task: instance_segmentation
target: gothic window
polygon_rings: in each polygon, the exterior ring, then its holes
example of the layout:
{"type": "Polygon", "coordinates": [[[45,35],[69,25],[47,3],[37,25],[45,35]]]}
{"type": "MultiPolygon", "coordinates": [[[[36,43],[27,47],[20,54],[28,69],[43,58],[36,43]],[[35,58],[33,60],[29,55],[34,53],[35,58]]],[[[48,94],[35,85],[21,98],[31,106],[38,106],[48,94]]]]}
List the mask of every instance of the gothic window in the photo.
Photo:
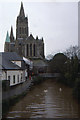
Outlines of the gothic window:
{"type": "Polygon", "coordinates": [[[21,26],[19,29],[19,33],[21,34],[21,26]]]}
{"type": "Polygon", "coordinates": [[[29,47],[27,43],[27,45],[27,55],[28,57],[28,53],[29,47]]]}
{"type": "Polygon", "coordinates": [[[33,51],[35,57],[35,43],[33,46],[33,50],[34,52],[33,51]]]}
{"type": "Polygon", "coordinates": [[[24,34],[24,28],[22,26],[22,34],[24,34]]]}
{"type": "Polygon", "coordinates": [[[25,28],[23,28],[23,34],[25,34],[25,28]]]}
{"type": "Polygon", "coordinates": [[[25,35],[26,33],[26,27],[25,29],[25,35]]]}
{"type": "Polygon", "coordinates": [[[32,56],[32,44],[30,44],[30,56],[32,56]]]}

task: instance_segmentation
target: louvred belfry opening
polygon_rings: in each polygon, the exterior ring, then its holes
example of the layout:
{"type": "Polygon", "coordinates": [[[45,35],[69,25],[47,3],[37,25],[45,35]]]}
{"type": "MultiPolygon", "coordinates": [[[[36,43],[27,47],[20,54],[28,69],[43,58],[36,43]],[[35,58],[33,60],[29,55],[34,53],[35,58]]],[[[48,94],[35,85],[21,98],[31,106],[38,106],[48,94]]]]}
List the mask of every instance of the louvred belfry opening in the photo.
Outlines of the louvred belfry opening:
{"type": "Polygon", "coordinates": [[[16,25],[16,39],[21,38],[27,38],[28,36],[28,17],[25,17],[24,6],[23,8],[23,3],[21,1],[21,5],[19,15],[17,18],[16,25]]]}

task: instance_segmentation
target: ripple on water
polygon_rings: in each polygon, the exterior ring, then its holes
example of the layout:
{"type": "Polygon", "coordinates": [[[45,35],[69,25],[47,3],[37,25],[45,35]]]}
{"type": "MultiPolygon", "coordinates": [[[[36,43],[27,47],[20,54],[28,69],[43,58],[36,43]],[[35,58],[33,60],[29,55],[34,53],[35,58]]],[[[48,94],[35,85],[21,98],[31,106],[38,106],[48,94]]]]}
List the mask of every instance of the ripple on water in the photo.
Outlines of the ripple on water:
{"type": "Polygon", "coordinates": [[[8,116],[7,118],[10,119],[14,119],[15,117],[8,116]]]}
{"type": "Polygon", "coordinates": [[[31,91],[19,102],[14,106],[13,107],[9,113],[8,112],[7,118],[13,118],[18,117],[22,116],[20,117],[33,118],[78,118],[80,116],[79,114],[80,106],[78,109],[78,105],[77,102],[74,101],[71,95],[71,92],[72,90],[65,86],[60,84],[48,81],[47,82],[45,81],[44,83],[37,86],[31,91]],[[59,89],[62,88],[62,90],[60,93],[59,89]]]}
{"type": "Polygon", "coordinates": [[[21,116],[19,115],[16,115],[13,117],[10,116],[6,118],[8,119],[12,119],[17,118],[21,118],[21,116]]]}
{"type": "Polygon", "coordinates": [[[28,111],[10,111],[12,112],[8,112],[11,113],[26,113],[28,111]]]}

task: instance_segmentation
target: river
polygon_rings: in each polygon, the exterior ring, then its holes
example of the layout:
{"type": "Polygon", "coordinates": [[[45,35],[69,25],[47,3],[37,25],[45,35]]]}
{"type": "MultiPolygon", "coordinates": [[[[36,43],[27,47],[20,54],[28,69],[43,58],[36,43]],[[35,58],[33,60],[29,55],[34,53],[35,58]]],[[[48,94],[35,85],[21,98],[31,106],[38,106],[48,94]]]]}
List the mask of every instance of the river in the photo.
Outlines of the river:
{"type": "Polygon", "coordinates": [[[73,99],[72,93],[72,89],[61,84],[56,82],[53,80],[47,80],[42,83],[33,87],[27,94],[27,95],[18,102],[13,106],[10,109],[6,117],[9,118],[80,118],[80,109],[79,105],[80,106],[75,99],[73,99]]]}

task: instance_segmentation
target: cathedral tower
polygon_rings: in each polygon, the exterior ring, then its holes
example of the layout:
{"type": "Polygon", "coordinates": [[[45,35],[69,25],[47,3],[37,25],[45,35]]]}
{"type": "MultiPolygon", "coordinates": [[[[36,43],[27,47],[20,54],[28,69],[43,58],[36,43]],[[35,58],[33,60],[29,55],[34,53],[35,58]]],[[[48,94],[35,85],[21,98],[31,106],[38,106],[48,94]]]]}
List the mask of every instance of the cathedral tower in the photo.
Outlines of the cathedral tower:
{"type": "Polygon", "coordinates": [[[14,52],[18,52],[16,53],[18,54],[23,57],[23,56],[32,60],[34,59],[38,60],[36,59],[43,59],[45,58],[44,53],[44,42],[43,38],[39,39],[38,37],[38,35],[35,39],[32,34],[28,35],[28,19],[29,18],[25,17],[24,6],[23,8],[23,4],[21,1],[20,11],[16,21],[16,40],[14,37],[13,33],[13,29],[11,26],[10,37],[7,32],[7,35],[5,43],[5,47],[4,51],[14,52]]]}
{"type": "Polygon", "coordinates": [[[26,17],[25,16],[23,5],[22,1],[21,4],[19,15],[17,18],[16,25],[16,39],[21,38],[27,38],[28,36],[28,18],[26,17]]]}

